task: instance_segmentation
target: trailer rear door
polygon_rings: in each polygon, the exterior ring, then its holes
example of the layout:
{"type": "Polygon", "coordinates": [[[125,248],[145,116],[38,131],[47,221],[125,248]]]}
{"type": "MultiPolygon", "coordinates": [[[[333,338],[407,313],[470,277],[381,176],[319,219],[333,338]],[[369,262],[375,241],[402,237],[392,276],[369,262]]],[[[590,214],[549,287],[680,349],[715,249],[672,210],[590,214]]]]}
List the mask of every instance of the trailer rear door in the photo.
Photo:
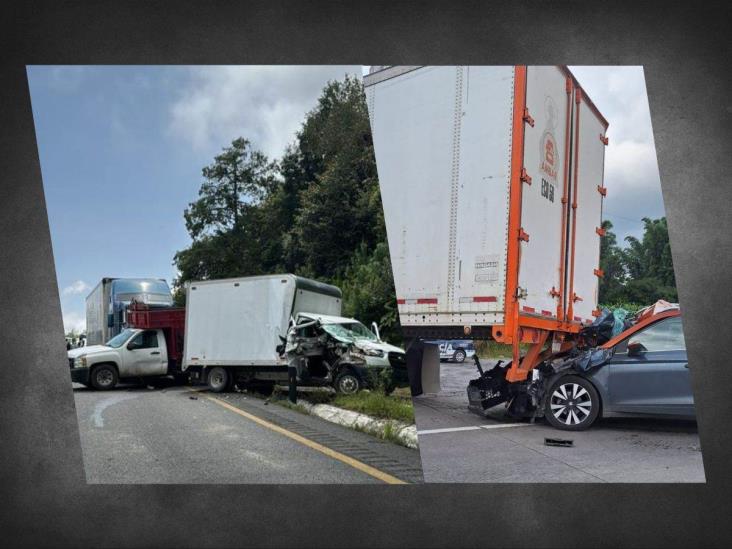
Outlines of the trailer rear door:
{"type": "Polygon", "coordinates": [[[574,273],[572,291],[575,295],[571,320],[586,323],[594,321],[593,313],[598,302],[599,270],[600,235],[598,231],[602,222],[602,205],[604,189],[604,163],[605,145],[604,141],[607,123],[591,104],[580,89],[574,92],[579,95],[579,103],[575,99],[576,113],[575,127],[577,143],[575,150],[576,158],[573,164],[574,171],[573,180],[574,193],[573,201],[576,205],[576,219],[574,243],[571,258],[574,273]]]}
{"type": "Polygon", "coordinates": [[[567,129],[570,113],[568,106],[567,76],[557,66],[528,66],[527,70],[526,99],[526,121],[524,125],[524,167],[527,177],[521,187],[522,198],[521,227],[528,236],[528,241],[521,241],[519,276],[519,288],[527,294],[521,302],[519,313],[556,319],[558,301],[552,291],[559,292],[563,270],[562,259],[562,250],[565,240],[563,233],[563,201],[567,144],[567,129]]]}

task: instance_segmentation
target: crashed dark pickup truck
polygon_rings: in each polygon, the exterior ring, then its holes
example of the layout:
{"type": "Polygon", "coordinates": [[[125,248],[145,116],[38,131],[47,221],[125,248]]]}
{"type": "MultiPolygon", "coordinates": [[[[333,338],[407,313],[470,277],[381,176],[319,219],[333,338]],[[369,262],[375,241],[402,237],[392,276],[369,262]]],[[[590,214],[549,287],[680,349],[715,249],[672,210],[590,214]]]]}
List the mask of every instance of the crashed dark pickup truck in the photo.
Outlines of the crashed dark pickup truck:
{"type": "Polygon", "coordinates": [[[634,320],[624,322],[607,309],[593,323],[581,332],[578,344],[568,351],[547,355],[524,382],[508,382],[505,377],[511,363],[499,363],[485,372],[478,358],[474,358],[480,376],[470,382],[467,390],[470,410],[485,416],[493,408],[503,403],[512,417],[545,418],[553,426],[561,430],[577,431],[589,428],[598,418],[617,416],[677,417],[694,419],[695,412],[679,306],[660,302],[641,311],[634,320]]]}

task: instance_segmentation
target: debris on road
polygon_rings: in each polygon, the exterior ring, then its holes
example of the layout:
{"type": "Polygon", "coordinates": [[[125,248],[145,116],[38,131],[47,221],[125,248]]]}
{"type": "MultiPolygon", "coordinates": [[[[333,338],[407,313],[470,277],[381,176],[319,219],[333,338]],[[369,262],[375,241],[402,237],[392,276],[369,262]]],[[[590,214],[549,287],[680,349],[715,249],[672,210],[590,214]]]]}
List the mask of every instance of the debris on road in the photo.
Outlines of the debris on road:
{"type": "Polygon", "coordinates": [[[544,444],[548,446],[569,447],[573,447],[573,441],[574,440],[570,439],[545,438],[544,444]]]}
{"type": "Polygon", "coordinates": [[[189,399],[194,400],[198,400],[198,397],[196,396],[191,396],[193,395],[189,396],[189,399]]]}

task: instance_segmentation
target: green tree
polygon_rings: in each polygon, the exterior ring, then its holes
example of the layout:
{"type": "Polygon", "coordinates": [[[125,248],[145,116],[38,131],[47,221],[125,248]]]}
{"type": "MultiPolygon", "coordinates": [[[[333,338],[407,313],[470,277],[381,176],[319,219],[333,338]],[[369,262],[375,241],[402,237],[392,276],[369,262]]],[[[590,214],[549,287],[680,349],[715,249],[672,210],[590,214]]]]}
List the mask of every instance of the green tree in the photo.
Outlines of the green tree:
{"type": "Polygon", "coordinates": [[[617,245],[617,237],[612,231],[613,226],[610,220],[606,220],[601,224],[606,234],[601,238],[600,257],[600,268],[604,273],[599,283],[599,299],[600,303],[611,303],[618,302],[623,300],[623,287],[626,280],[626,275],[623,252],[617,245]]]}
{"type": "Polygon", "coordinates": [[[391,342],[398,342],[402,339],[399,322],[396,299],[394,292],[391,266],[388,248],[385,242],[380,242],[371,253],[363,243],[353,256],[343,279],[338,282],[343,292],[343,309],[346,316],[356,318],[368,323],[377,321],[382,338],[391,342]]]}
{"type": "Polygon", "coordinates": [[[605,304],[648,305],[660,299],[674,301],[678,299],[669,241],[666,217],[656,219],[643,218],[644,228],[643,236],[640,240],[631,236],[626,237],[627,248],[620,248],[617,244],[616,236],[610,231],[612,225],[608,220],[602,223],[607,232],[601,241],[601,255],[600,264],[605,274],[600,283],[600,302],[605,304]]]}
{"type": "Polygon", "coordinates": [[[263,256],[271,261],[271,227],[266,221],[266,209],[262,206],[278,186],[277,166],[262,153],[252,149],[250,141],[239,137],[220,154],[216,156],[213,163],[202,170],[204,180],[199,191],[199,198],[190,204],[184,213],[186,227],[192,239],[191,247],[176,253],[173,261],[180,273],[175,285],[179,287],[183,280],[218,278],[262,273],[269,266],[262,261],[263,256]]]}
{"type": "Polygon", "coordinates": [[[352,254],[363,242],[370,251],[379,242],[384,242],[385,236],[376,169],[364,92],[360,79],[348,77],[341,81],[328,83],[321,96],[315,109],[308,114],[297,139],[298,168],[284,178],[287,182],[294,177],[300,182],[292,186],[301,188],[297,211],[286,241],[285,252],[290,268],[318,278],[340,276],[348,265],[352,254]]]}

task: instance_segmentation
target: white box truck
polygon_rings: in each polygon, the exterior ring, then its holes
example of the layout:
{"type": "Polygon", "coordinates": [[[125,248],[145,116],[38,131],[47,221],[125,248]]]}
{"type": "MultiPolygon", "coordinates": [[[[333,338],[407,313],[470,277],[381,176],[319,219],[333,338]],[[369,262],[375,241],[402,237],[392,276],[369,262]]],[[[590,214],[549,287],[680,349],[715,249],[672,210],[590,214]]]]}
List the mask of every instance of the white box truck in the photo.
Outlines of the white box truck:
{"type": "Polygon", "coordinates": [[[505,375],[508,382],[523,382],[539,361],[541,349],[549,342],[555,351],[565,347],[600,314],[597,310],[602,204],[606,191],[602,177],[608,124],[566,66],[389,66],[373,68],[364,81],[401,324],[406,338],[491,338],[514,346],[513,360],[505,375]],[[519,342],[533,344],[529,352],[520,358],[519,342]]]}
{"type": "Polygon", "coordinates": [[[308,384],[332,385],[339,392],[352,393],[371,383],[372,376],[390,366],[393,387],[408,384],[404,351],[380,340],[377,327],[373,332],[354,319],[341,317],[342,294],[338,287],[289,274],[194,282],[186,283],[186,327],[182,370],[190,372],[193,378],[207,381],[211,391],[222,391],[235,383],[244,384],[260,381],[286,381],[287,365],[282,346],[291,324],[309,324],[312,320],[318,323],[306,329],[312,337],[314,349],[307,358],[308,384]]]}

